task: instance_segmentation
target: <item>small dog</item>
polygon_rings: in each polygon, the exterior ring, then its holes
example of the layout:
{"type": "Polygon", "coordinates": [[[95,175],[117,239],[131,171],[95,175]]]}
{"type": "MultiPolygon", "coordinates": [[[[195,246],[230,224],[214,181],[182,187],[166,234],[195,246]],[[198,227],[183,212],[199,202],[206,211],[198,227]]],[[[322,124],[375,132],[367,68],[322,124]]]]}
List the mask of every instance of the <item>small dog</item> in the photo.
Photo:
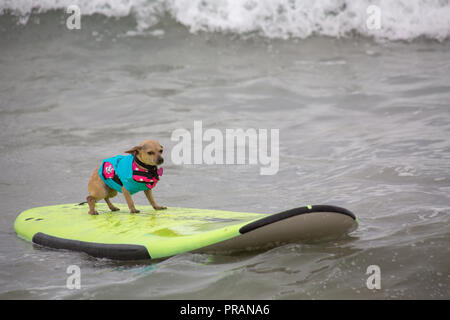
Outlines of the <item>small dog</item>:
{"type": "Polygon", "coordinates": [[[89,195],[86,199],[89,206],[89,214],[94,215],[99,214],[95,209],[95,203],[103,198],[111,211],[120,210],[111,203],[110,198],[116,196],[118,192],[123,193],[131,213],[137,213],[140,211],[135,208],[131,195],[143,190],[152,207],[156,210],[162,210],[167,208],[158,205],[155,201],[152,194],[152,190],[156,185],[163,172],[163,168],[158,168],[164,161],[162,156],[163,148],[157,141],[151,140],[147,140],[125,152],[131,154],[126,156],[121,155],[103,160],[103,164],[92,173],[88,186],[89,195]]]}

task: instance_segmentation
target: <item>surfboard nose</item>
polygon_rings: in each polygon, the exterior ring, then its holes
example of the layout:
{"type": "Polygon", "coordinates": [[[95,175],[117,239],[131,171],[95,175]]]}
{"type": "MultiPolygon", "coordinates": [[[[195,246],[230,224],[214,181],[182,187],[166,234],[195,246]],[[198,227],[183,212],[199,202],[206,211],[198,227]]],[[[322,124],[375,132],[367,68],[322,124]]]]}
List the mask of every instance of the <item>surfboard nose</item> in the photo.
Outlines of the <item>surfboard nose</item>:
{"type": "Polygon", "coordinates": [[[326,205],[309,206],[296,208],[268,216],[249,223],[240,228],[240,236],[198,250],[198,252],[211,252],[249,250],[260,248],[268,248],[287,243],[296,243],[300,242],[305,243],[333,240],[343,237],[356,230],[358,226],[358,221],[355,215],[350,211],[341,207],[326,205]]]}

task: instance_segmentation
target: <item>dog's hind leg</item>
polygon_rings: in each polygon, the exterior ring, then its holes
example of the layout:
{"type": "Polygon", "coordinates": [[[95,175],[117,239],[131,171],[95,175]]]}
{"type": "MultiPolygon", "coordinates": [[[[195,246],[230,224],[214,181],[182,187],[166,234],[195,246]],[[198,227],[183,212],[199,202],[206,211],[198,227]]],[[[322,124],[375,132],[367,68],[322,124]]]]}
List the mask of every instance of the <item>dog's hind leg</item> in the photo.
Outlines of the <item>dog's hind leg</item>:
{"type": "Polygon", "coordinates": [[[96,202],[107,197],[108,197],[108,193],[107,186],[101,179],[98,173],[98,167],[92,174],[88,186],[89,195],[86,199],[89,205],[89,214],[94,215],[98,214],[99,213],[95,210],[95,206],[96,202]]]}
{"type": "Polygon", "coordinates": [[[120,209],[114,206],[109,199],[116,196],[117,195],[117,191],[108,187],[107,186],[108,190],[109,188],[107,197],[104,199],[108,206],[111,211],[116,211],[120,210],[120,209]]]}
{"type": "Polygon", "coordinates": [[[98,213],[99,212],[95,211],[95,207],[96,199],[92,196],[91,195],[86,198],[86,199],[89,206],[89,211],[88,213],[92,215],[98,215],[98,213]]]}

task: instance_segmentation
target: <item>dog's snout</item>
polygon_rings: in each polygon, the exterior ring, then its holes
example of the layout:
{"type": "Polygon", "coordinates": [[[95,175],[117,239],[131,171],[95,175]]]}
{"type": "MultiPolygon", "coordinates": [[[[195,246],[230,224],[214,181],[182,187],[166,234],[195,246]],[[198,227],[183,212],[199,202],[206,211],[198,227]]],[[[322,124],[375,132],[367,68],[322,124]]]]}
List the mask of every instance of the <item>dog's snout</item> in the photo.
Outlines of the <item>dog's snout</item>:
{"type": "Polygon", "coordinates": [[[160,164],[162,164],[164,161],[163,157],[158,157],[157,163],[160,164]]]}

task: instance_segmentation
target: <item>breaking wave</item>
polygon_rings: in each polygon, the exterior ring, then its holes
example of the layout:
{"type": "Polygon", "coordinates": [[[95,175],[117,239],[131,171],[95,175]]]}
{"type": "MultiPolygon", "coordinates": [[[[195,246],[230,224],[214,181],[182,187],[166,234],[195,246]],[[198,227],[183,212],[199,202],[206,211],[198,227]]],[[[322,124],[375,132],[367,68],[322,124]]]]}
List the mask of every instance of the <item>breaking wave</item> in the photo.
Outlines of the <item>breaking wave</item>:
{"type": "Polygon", "coordinates": [[[315,35],[321,35],[339,38],[357,35],[389,40],[412,40],[418,38],[426,38],[442,41],[450,37],[450,0],[287,0],[39,0],[2,0],[0,4],[0,14],[11,14],[18,17],[18,23],[28,24],[30,15],[43,13],[54,10],[64,10],[71,5],[78,5],[83,16],[97,14],[118,18],[131,16],[135,18],[138,30],[145,30],[157,24],[167,15],[193,32],[221,32],[239,34],[255,33],[265,37],[286,39],[293,38],[303,39],[315,35]]]}

